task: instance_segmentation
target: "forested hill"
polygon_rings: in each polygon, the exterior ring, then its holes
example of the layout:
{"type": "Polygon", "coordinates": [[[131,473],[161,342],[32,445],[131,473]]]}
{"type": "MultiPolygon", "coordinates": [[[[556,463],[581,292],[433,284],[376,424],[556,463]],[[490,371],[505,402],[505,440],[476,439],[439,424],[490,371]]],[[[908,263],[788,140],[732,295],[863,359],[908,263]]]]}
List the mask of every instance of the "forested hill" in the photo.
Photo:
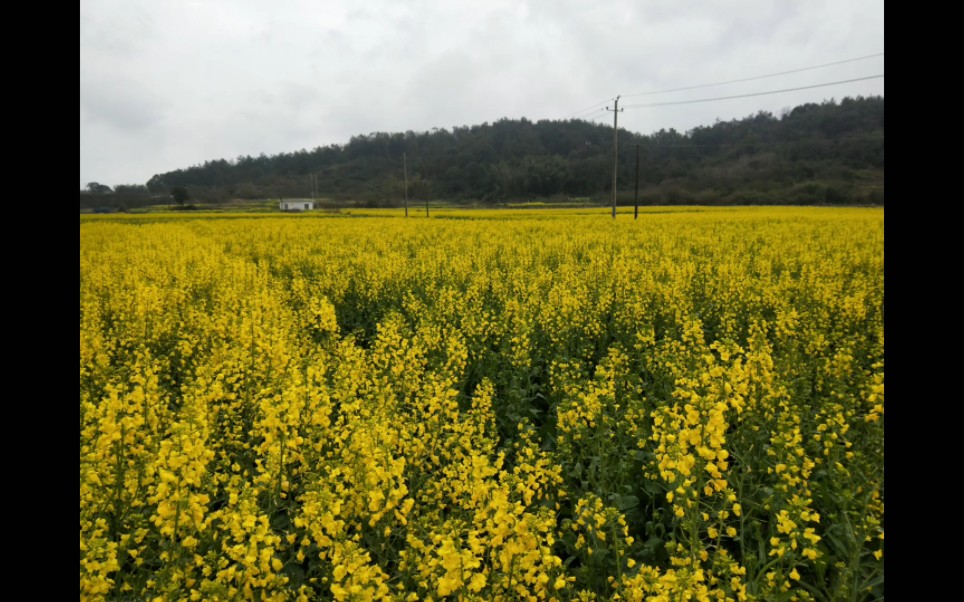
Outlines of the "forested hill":
{"type": "MultiPolygon", "coordinates": [[[[277,155],[216,160],[152,177],[146,185],[151,194],[169,193],[175,187],[186,188],[192,200],[217,202],[240,198],[319,197],[351,199],[373,205],[400,205],[403,198],[403,152],[407,158],[409,198],[477,201],[495,203],[517,200],[588,198],[604,203],[611,199],[613,138],[611,125],[574,120],[532,122],[523,118],[426,132],[378,133],[353,137],[348,143],[277,155]]],[[[637,149],[639,144],[639,197],[642,204],[790,203],[877,204],[884,202],[884,97],[860,97],[798,106],[778,117],[764,111],[740,120],[719,122],[683,133],[670,129],[644,135],[619,129],[618,188],[621,203],[633,203],[637,149]]]]}

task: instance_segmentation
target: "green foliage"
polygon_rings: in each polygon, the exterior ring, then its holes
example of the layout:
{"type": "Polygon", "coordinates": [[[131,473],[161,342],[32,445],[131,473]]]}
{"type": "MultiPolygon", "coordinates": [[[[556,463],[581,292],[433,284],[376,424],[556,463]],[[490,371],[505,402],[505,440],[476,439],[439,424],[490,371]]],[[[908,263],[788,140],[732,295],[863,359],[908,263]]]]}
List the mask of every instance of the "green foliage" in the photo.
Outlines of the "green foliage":
{"type": "Polygon", "coordinates": [[[147,194],[148,190],[146,186],[142,184],[120,184],[114,187],[114,192],[117,194],[147,194]]]}
{"type": "Polygon", "coordinates": [[[179,186],[171,189],[171,197],[178,205],[183,207],[186,200],[188,200],[190,196],[186,188],[179,186]]]}
{"type": "MultiPolygon", "coordinates": [[[[408,156],[409,201],[430,198],[497,203],[522,199],[545,199],[554,196],[611,198],[612,174],[612,130],[609,125],[578,120],[530,121],[524,118],[423,132],[377,133],[352,137],[348,143],[270,156],[240,156],[234,160],[219,159],[151,177],[146,187],[152,194],[183,186],[195,200],[206,202],[275,197],[312,197],[312,176],[317,176],[318,194],[335,199],[352,199],[373,206],[402,206],[404,195],[402,153],[408,156]]],[[[640,204],[882,204],[883,195],[884,137],[884,101],[882,96],[803,104],[777,117],[762,111],[742,119],[699,127],[685,133],[662,129],[647,136],[620,129],[618,158],[619,204],[632,204],[635,173],[635,145],[640,145],[640,204]]]]}
{"type": "Polygon", "coordinates": [[[87,184],[87,188],[90,193],[98,194],[102,194],[111,193],[112,191],[111,187],[106,185],[101,184],[97,182],[91,182],[87,184]]]}

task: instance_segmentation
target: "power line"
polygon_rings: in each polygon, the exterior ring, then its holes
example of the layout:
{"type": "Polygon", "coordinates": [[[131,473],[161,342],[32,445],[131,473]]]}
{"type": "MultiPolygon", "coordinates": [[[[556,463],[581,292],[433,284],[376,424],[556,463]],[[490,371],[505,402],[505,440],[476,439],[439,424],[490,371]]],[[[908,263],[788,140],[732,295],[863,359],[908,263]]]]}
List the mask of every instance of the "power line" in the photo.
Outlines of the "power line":
{"type": "Polygon", "coordinates": [[[884,77],[884,73],[876,75],[864,77],[799,87],[738,95],[711,98],[680,101],[672,101],[657,103],[651,103],[632,105],[626,105],[625,108],[651,107],[698,103],[757,96],[808,89],[823,87],[884,77]]]}
{"type": "Polygon", "coordinates": [[[599,106],[614,99],[610,98],[603,101],[590,106],[583,109],[578,110],[569,115],[568,115],[562,119],[568,119],[573,117],[577,114],[591,109],[596,110],[602,110],[599,106]]]}
{"type": "Polygon", "coordinates": [[[812,70],[845,63],[858,61],[885,55],[883,53],[879,53],[870,55],[807,67],[774,73],[733,80],[708,84],[697,85],[658,91],[637,93],[625,95],[625,97],[648,95],[652,95],[710,87],[734,83],[749,81],[782,75],[812,70]]]}
{"type": "MultiPolygon", "coordinates": [[[[637,93],[622,96],[625,97],[652,95],[710,87],[734,83],[749,81],[793,73],[817,69],[835,65],[864,60],[884,55],[884,52],[870,55],[848,59],[807,67],[774,73],[727,81],[658,91],[637,93]]],[[[561,119],[570,119],[581,113],[592,110],[603,110],[603,105],[613,99],[611,98],[605,100],[575,111],[561,119]]]]}

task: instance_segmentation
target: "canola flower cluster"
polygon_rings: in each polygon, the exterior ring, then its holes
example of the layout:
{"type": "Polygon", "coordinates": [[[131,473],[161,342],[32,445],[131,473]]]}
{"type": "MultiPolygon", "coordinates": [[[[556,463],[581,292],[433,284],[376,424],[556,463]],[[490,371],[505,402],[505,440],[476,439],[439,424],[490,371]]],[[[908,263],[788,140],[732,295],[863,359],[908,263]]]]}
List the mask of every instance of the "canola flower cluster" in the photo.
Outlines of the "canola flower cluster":
{"type": "Polygon", "coordinates": [[[82,600],[651,600],[875,600],[884,598],[884,470],[883,211],[879,209],[770,208],[644,210],[637,221],[563,210],[456,212],[433,219],[380,216],[82,216],[80,227],[80,594],[82,600]]]}

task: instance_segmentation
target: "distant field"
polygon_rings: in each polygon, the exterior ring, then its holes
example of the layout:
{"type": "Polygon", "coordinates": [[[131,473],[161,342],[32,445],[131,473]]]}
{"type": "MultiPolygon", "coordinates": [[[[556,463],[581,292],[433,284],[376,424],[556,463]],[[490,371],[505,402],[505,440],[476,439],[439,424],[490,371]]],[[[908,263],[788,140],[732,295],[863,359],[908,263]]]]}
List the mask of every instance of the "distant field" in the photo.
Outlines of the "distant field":
{"type": "Polygon", "coordinates": [[[878,600],[884,597],[884,469],[883,208],[659,207],[622,208],[615,222],[606,208],[429,209],[412,204],[406,220],[401,209],[357,209],[299,214],[168,212],[80,216],[80,599],[454,600],[878,600]]]}
{"type": "MultiPolygon", "coordinates": [[[[291,214],[300,212],[284,212],[280,210],[278,200],[239,200],[231,202],[213,203],[186,203],[184,207],[171,204],[147,205],[121,211],[110,207],[81,209],[81,214],[132,214],[155,213],[195,214],[222,213],[260,213],[291,214]]],[[[512,201],[491,204],[471,203],[457,203],[439,199],[427,201],[430,213],[439,210],[468,210],[484,212],[520,209],[551,210],[587,209],[611,214],[611,205],[607,205],[608,201],[583,197],[557,201],[512,201]]],[[[405,210],[400,201],[394,207],[373,207],[359,201],[322,198],[314,200],[315,208],[306,213],[333,213],[375,210],[384,215],[405,215],[405,210]]],[[[426,200],[409,201],[409,217],[425,216],[426,200]]],[[[682,205],[664,206],[641,205],[639,212],[655,212],[676,211],[687,206],[682,205]]],[[[623,205],[618,208],[619,213],[633,213],[633,205],[623,205]]],[[[285,199],[289,201],[311,201],[311,199],[285,199]]],[[[702,206],[704,210],[710,207],[702,206]]]]}
{"type": "MultiPolygon", "coordinates": [[[[168,206],[144,207],[126,213],[118,212],[101,214],[81,213],[81,222],[95,220],[156,219],[181,219],[248,217],[284,217],[299,218],[322,217],[370,217],[405,218],[404,208],[374,208],[347,206],[340,208],[322,207],[314,210],[283,212],[279,210],[276,203],[255,203],[248,205],[198,205],[192,210],[179,209],[168,206]]],[[[495,207],[477,207],[453,205],[438,202],[430,204],[428,218],[513,219],[522,217],[559,218],[586,216],[612,219],[612,207],[551,205],[536,203],[521,203],[495,207]]],[[[810,219],[824,211],[844,215],[853,212],[873,211],[882,215],[883,207],[858,207],[836,208],[804,207],[674,205],[670,206],[642,206],[638,208],[638,216],[669,214],[700,213],[719,216],[738,214],[748,216],[763,216],[767,219],[805,218],[810,219]]],[[[426,219],[425,203],[409,206],[408,219],[426,219]]],[[[634,207],[620,206],[617,210],[618,219],[634,221],[634,207]]]]}

